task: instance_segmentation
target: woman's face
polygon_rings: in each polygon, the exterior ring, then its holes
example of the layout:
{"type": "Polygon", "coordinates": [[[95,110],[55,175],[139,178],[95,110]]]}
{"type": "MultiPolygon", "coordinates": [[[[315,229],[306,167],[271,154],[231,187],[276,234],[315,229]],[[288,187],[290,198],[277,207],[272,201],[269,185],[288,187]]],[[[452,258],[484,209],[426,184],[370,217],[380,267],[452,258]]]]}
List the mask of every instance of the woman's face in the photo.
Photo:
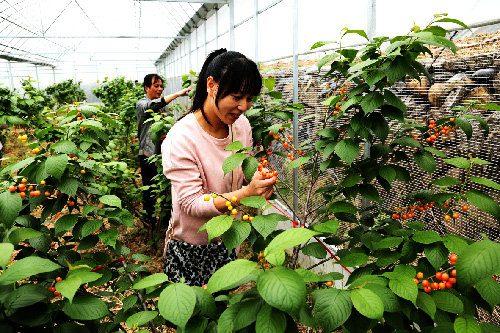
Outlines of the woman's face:
{"type": "Polygon", "coordinates": [[[249,110],[252,104],[252,100],[254,96],[248,94],[234,93],[219,99],[218,103],[218,107],[215,112],[222,122],[228,125],[233,124],[239,117],[242,114],[249,110]]]}

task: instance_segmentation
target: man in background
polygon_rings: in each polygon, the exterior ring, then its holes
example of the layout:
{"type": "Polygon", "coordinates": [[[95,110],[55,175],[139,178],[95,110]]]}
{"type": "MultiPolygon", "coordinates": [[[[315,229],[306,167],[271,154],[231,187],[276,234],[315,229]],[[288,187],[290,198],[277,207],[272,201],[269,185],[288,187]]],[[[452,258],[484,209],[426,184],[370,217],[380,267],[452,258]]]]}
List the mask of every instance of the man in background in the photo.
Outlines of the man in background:
{"type": "MultiPolygon", "coordinates": [[[[152,140],[152,135],[149,131],[153,121],[146,121],[152,118],[151,112],[157,113],[165,111],[164,108],[167,104],[179,97],[187,95],[191,88],[183,89],[173,94],[166,96],[162,96],[164,87],[162,78],[157,74],[149,74],[144,77],[143,86],[146,96],[136,103],[136,114],[138,126],[139,148],[139,162],[141,169],[141,173],[143,186],[148,186],[152,185],[152,179],[157,173],[157,168],[153,163],[148,163],[147,159],[156,153],[155,148],[155,144],[152,140]]],[[[143,190],[143,208],[145,212],[143,221],[150,226],[150,235],[156,227],[156,219],[154,215],[155,210],[154,206],[156,197],[150,188],[143,190]]]]}

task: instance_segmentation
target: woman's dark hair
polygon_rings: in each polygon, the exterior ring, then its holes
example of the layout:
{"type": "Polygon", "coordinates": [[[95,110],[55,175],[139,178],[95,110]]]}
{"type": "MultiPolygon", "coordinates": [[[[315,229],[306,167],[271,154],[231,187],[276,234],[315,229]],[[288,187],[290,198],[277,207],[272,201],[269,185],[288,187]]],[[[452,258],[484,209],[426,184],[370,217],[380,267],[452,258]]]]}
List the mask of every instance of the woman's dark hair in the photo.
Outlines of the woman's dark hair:
{"type": "Polygon", "coordinates": [[[159,80],[163,83],[163,79],[157,74],[148,74],[144,77],[143,86],[144,91],[146,87],[150,88],[152,84],[159,80]]]}
{"type": "Polygon", "coordinates": [[[230,94],[248,94],[252,96],[256,96],[260,93],[262,85],[262,78],[255,62],[249,59],[241,53],[233,51],[228,51],[224,48],[211,52],[205,61],[199,74],[191,112],[200,109],[205,120],[209,123],[207,118],[203,109],[203,105],[208,95],[207,90],[207,78],[212,76],[215,82],[219,84],[215,103],[218,107],[218,100],[230,94]]]}

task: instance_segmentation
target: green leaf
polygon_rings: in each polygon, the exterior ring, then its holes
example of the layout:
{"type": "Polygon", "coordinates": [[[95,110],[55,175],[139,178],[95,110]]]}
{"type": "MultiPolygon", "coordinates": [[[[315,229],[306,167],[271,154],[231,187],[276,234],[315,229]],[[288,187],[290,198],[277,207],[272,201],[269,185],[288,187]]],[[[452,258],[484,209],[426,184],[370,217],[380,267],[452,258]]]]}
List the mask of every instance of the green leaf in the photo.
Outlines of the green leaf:
{"type": "Polygon", "coordinates": [[[101,278],[102,278],[103,275],[95,272],[91,272],[91,271],[90,267],[83,267],[74,269],[70,270],[66,278],[66,279],[73,276],[77,276],[82,280],[81,284],[83,284],[95,281],[101,278]]]}
{"type": "Polygon", "coordinates": [[[256,263],[248,260],[242,259],[238,259],[225,265],[219,269],[211,276],[207,285],[207,290],[213,293],[230,288],[235,284],[252,273],[256,269],[257,265],[256,263]]]}
{"type": "Polygon", "coordinates": [[[325,65],[330,62],[334,60],[339,57],[339,54],[337,53],[333,53],[328,55],[327,55],[322,58],[319,60],[317,65],[318,67],[318,71],[325,65]]]}
{"type": "Polygon", "coordinates": [[[188,286],[181,283],[176,283],[168,286],[160,293],[158,304],[158,309],[161,315],[167,320],[182,328],[184,328],[193,313],[196,303],[196,293],[188,286]]]}
{"type": "Polygon", "coordinates": [[[400,297],[408,300],[415,304],[418,294],[418,287],[414,282],[411,277],[404,275],[397,275],[390,279],[389,283],[389,287],[396,295],[400,297]]]}
{"type": "Polygon", "coordinates": [[[443,159],[444,162],[448,164],[452,165],[459,168],[466,169],[470,167],[471,163],[468,159],[461,157],[454,157],[456,158],[443,159]]]}
{"type": "Polygon", "coordinates": [[[323,46],[329,44],[334,43],[338,44],[337,43],[336,41],[319,41],[317,42],[311,46],[310,50],[312,50],[323,46]]]}
{"type": "Polygon", "coordinates": [[[145,277],[139,281],[135,283],[134,284],[132,288],[137,290],[138,289],[144,289],[155,286],[159,285],[169,280],[166,274],[162,273],[155,273],[153,274],[145,277]]]}
{"type": "Polygon", "coordinates": [[[272,91],[276,82],[276,79],[274,77],[270,76],[263,79],[263,83],[268,90],[271,91],[272,91]]]}
{"type": "Polygon", "coordinates": [[[135,305],[136,305],[138,300],[138,296],[134,294],[132,294],[124,299],[123,302],[123,310],[126,311],[130,309],[135,305]]]}
{"type": "Polygon", "coordinates": [[[375,110],[381,106],[384,102],[384,98],[379,92],[375,91],[371,92],[364,96],[360,104],[365,114],[367,114],[375,110]]]}
{"type": "Polygon", "coordinates": [[[257,171],[258,167],[258,162],[254,157],[250,156],[244,159],[242,165],[242,170],[246,180],[250,182],[255,172],[257,171]]]}
{"type": "Polygon", "coordinates": [[[17,218],[22,208],[22,200],[18,193],[11,193],[9,190],[0,194],[0,221],[9,225],[17,218]]]}
{"type": "Polygon", "coordinates": [[[475,176],[471,176],[470,179],[470,181],[483,185],[490,187],[496,190],[500,191],[500,184],[496,182],[489,179],[487,179],[475,176]]]}
{"type": "Polygon", "coordinates": [[[440,47],[444,47],[450,50],[454,53],[456,52],[456,47],[454,43],[448,39],[444,37],[438,36],[430,32],[426,32],[422,31],[414,34],[413,37],[417,37],[417,42],[420,42],[424,44],[434,45],[440,47]]]}
{"type": "Polygon", "coordinates": [[[29,239],[41,236],[43,233],[39,231],[29,228],[16,228],[9,234],[9,238],[10,242],[14,243],[18,243],[23,240],[25,239],[29,239]]]}
{"type": "Polygon", "coordinates": [[[357,157],[359,155],[360,149],[359,145],[355,143],[352,139],[348,138],[344,139],[338,143],[335,147],[335,151],[336,153],[341,159],[349,164],[351,164],[357,157]]]}
{"type": "Polygon", "coordinates": [[[490,277],[485,277],[478,281],[475,286],[477,291],[478,291],[482,298],[488,302],[492,308],[500,304],[500,284],[495,280],[490,277]]]}
{"type": "Polygon", "coordinates": [[[367,36],[365,31],[361,30],[346,30],[343,34],[343,36],[347,34],[357,34],[369,41],[369,40],[368,36],[367,36]]]}
{"type": "Polygon", "coordinates": [[[414,154],[414,158],[417,164],[424,170],[431,174],[435,171],[436,167],[436,162],[434,158],[431,153],[425,151],[423,152],[419,151],[414,154]]]}
{"type": "Polygon", "coordinates": [[[491,162],[477,158],[472,158],[472,162],[473,164],[482,165],[488,165],[492,164],[491,162]]]}
{"type": "Polygon", "coordinates": [[[359,193],[365,198],[369,200],[378,202],[382,200],[381,199],[378,191],[376,187],[370,184],[364,183],[359,186],[359,193]]]}
{"type": "Polygon", "coordinates": [[[217,315],[217,311],[214,298],[209,291],[201,287],[195,286],[190,287],[193,289],[196,295],[196,307],[199,308],[202,313],[214,319],[217,315]]]}
{"type": "Polygon", "coordinates": [[[59,153],[63,153],[68,154],[74,153],[78,150],[76,145],[74,142],[66,140],[62,140],[60,141],[55,143],[50,147],[59,153]]]}
{"type": "Polygon", "coordinates": [[[157,317],[158,313],[155,311],[147,310],[149,311],[141,311],[134,314],[128,317],[126,321],[127,326],[130,328],[142,326],[157,317]]]}
{"type": "Polygon", "coordinates": [[[342,257],[337,263],[347,267],[354,267],[366,264],[369,258],[365,253],[359,253],[353,252],[355,253],[350,253],[342,257]]]}
{"type": "Polygon", "coordinates": [[[481,333],[482,331],[480,326],[474,318],[457,317],[454,322],[453,327],[455,332],[458,333],[481,333]]]}
{"type": "Polygon", "coordinates": [[[277,251],[281,251],[298,245],[307,242],[311,238],[319,234],[320,233],[304,228],[292,228],[294,229],[289,229],[282,232],[271,241],[265,249],[264,254],[266,256],[271,253],[277,251]]]}
{"type": "Polygon", "coordinates": [[[438,149],[431,147],[424,147],[424,150],[429,152],[439,157],[445,158],[447,157],[446,153],[445,153],[438,149]]]}
{"type": "Polygon", "coordinates": [[[446,248],[452,253],[459,255],[463,252],[468,245],[468,243],[463,239],[455,235],[448,234],[443,236],[443,242],[446,248]]]}
{"type": "Polygon", "coordinates": [[[83,225],[81,229],[81,233],[82,237],[86,237],[90,235],[99,230],[102,225],[103,225],[104,221],[100,219],[96,219],[94,220],[89,220],[83,225]]]}
{"type": "Polygon", "coordinates": [[[232,171],[234,169],[239,166],[239,164],[243,162],[244,159],[245,161],[246,155],[245,153],[235,153],[230,156],[224,160],[222,167],[224,174],[224,176],[228,173],[232,171]]]}
{"type": "Polygon", "coordinates": [[[376,244],[376,249],[390,248],[393,247],[398,246],[403,240],[403,238],[399,237],[385,237],[376,244]]]}
{"type": "Polygon", "coordinates": [[[45,169],[47,173],[57,179],[60,179],[64,172],[67,166],[68,162],[68,155],[64,154],[56,154],[58,155],[49,156],[46,161],[45,164],[45,169]]]}
{"type": "Polygon", "coordinates": [[[230,150],[235,151],[243,149],[244,147],[243,143],[242,143],[239,141],[233,141],[225,147],[225,150],[230,150]]]}
{"type": "Polygon", "coordinates": [[[10,265],[2,274],[0,277],[0,285],[7,285],[26,278],[35,275],[48,272],[51,272],[60,268],[60,265],[48,259],[44,259],[39,257],[30,256],[19,260],[10,265]]]}
{"type": "Polygon", "coordinates": [[[265,271],[260,275],[257,281],[257,289],[266,303],[282,311],[290,313],[297,313],[305,301],[306,295],[306,288],[303,279],[294,271],[288,268],[282,267],[276,267],[270,270],[265,271]]]}
{"type": "Polygon", "coordinates": [[[402,146],[408,146],[415,147],[421,149],[423,148],[422,144],[416,140],[412,137],[401,137],[393,141],[394,144],[398,144],[402,146]]]}
{"type": "Polygon", "coordinates": [[[302,253],[306,255],[314,257],[319,259],[323,259],[326,258],[327,252],[324,246],[321,244],[317,242],[313,242],[309,244],[308,244],[301,249],[302,253]]]}
{"type": "Polygon", "coordinates": [[[379,168],[379,175],[385,179],[390,183],[396,179],[397,173],[395,169],[392,166],[388,165],[384,165],[379,168]]]}
{"type": "Polygon", "coordinates": [[[78,276],[76,275],[72,275],[70,276],[69,276],[65,279],[56,283],[55,286],[57,291],[58,291],[72,303],[74,295],[82,283],[82,279],[78,276]]]}
{"type": "Polygon", "coordinates": [[[275,213],[271,213],[273,214],[258,215],[253,218],[252,223],[253,228],[257,231],[265,238],[274,231],[277,226],[279,221],[284,221],[289,219],[283,215],[275,213]]]}
{"type": "Polygon", "coordinates": [[[350,174],[346,176],[340,184],[341,185],[345,187],[351,187],[359,183],[359,182],[363,180],[363,176],[362,178],[359,174],[350,174]]]}
{"type": "Polygon", "coordinates": [[[430,183],[432,184],[439,187],[448,187],[456,185],[461,184],[461,181],[455,178],[447,176],[440,178],[433,181],[430,183]]]}
{"type": "Polygon", "coordinates": [[[485,119],[482,118],[478,116],[466,114],[462,115],[463,118],[472,119],[474,119],[478,121],[485,131],[485,134],[488,135],[489,133],[489,126],[485,119]]]}
{"type": "Polygon", "coordinates": [[[438,270],[448,259],[448,255],[449,253],[447,248],[440,242],[436,242],[438,243],[433,243],[426,246],[425,247],[424,252],[426,257],[431,264],[434,268],[436,270],[438,270]]]}
{"type": "Polygon", "coordinates": [[[412,236],[413,240],[419,243],[425,244],[429,244],[441,241],[442,240],[440,235],[434,231],[430,230],[427,230],[423,231],[418,231],[412,236]]]}
{"type": "Polygon", "coordinates": [[[341,325],[350,317],[352,310],[352,306],[353,306],[349,292],[344,290],[330,288],[328,289],[319,289],[313,293],[313,308],[315,316],[319,324],[323,329],[324,332],[330,332],[335,330],[341,325]]]}
{"type": "Polygon", "coordinates": [[[290,170],[299,167],[299,166],[304,164],[308,162],[310,158],[310,156],[303,156],[296,159],[288,164],[287,169],[288,170],[290,170]]]}
{"type": "Polygon", "coordinates": [[[229,251],[235,248],[243,242],[249,235],[251,231],[251,227],[249,223],[245,222],[238,221],[234,221],[229,229],[223,234],[222,239],[223,243],[229,251]]]}
{"type": "Polygon", "coordinates": [[[109,206],[115,207],[122,208],[121,203],[121,199],[119,198],[115,195],[104,195],[99,198],[99,201],[109,206]]]}
{"type": "Polygon", "coordinates": [[[473,129],[471,124],[466,120],[462,118],[459,117],[455,119],[455,124],[459,126],[464,132],[466,135],[467,139],[469,139],[472,137],[473,129]]]}
{"type": "Polygon", "coordinates": [[[378,295],[372,291],[368,289],[364,288],[357,288],[351,291],[351,299],[354,306],[362,315],[371,319],[381,319],[383,315],[384,310],[384,306],[382,301],[378,295]]]}
{"type": "Polygon", "coordinates": [[[39,302],[47,301],[49,298],[53,297],[52,293],[45,287],[44,287],[39,284],[24,284],[10,292],[10,294],[3,299],[3,308],[8,310],[17,309],[29,306],[39,302]]]}
{"type": "Polygon", "coordinates": [[[0,243],[0,267],[1,267],[5,270],[10,260],[12,254],[14,250],[14,245],[10,243],[0,243]]]}
{"type": "Polygon", "coordinates": [[[338,129],[330,127],[326,128],[325,128],[318,131],[318,135],[319,135],[325,138],[331,138],[335,139],[339,136],[339,132],[338,129]]]}
{"type": "Polygon", "coordinates": [[[441,291],[437,292],[430,293],[435,302],[437,308],[447,312],[458,314],[462,313],[464,309],[462,301],[456,296],[446,291],[441,291]]]}
{"type": "Polygon", "coordinates": [[[209,242],[216,237],[221,235],[230,228],[234,219],[232,216],[224,215],[221,215],[214,217],[207,222],[201,227],[200,227],[199,231],[206,230],[208,234],[208,238],[209,242]]]}
{"type": "Polygon", "coordinates": [[[240,203],[243,205],[259,209],[263,207],[267,203],[266,199],[262,196],[249,196],[251,197],[242,198],[240,199],[240,203]]]}
{"type": "Polygon", "coordinates": [[[434,316],[436,312],[436,305],[434,299],[428,294],[424,292],[418,291],[418,296],[416,302],[418,308],[419,308],[427,314],[432,318],[434,319],[434,316]]]}
{"type": "Polygon", "coordinates": [[[328,220],[326,222],[312,226],[312,228],[315,232],[316,231],[323,233],[329,233],[334,234],[337,232],[339,224],[339,222],[335,220],[328,220]]]}
{"type": "Polygon", "coordinates": [[[365,287],[373,292],[378,295],[378,297],[383,301],[384,311],[389,312],[399,312],[401,308],[398,297],[389,289],[385,287],[385,280],[384,285],[373,283],[369,280],[365,287]]]}
{"type": "Polygon", "coordinates": [[[387,89],[384,89],[384,97],[388,104],[398,109],[404,113],[402,114],[406,114],[407,108],[406,109],[406,104],[397,96],[391,91],[387,89]]]}
{"type": "Polygon", "coordinates": [[[492,198],[484,193],[477,190],[469,190],[466,194],[467,199],[475,206],[481,210],[494,216],[498,220],[500,220],[500,207],[497,201],[492,198]]]}
{"type": "Polygon", "coordinates": [[[117,238],[119,234],[119,232],[117,228],[112,228],[108,230],[99,234],[98,236],[101,241],[107,245],[108,245],[114,248],[116,245],[117,238]]]}
{"type": "Polygon", "coordinates": [[[332,203],[329,207],[329,211],[335,213],[349,213],[354,214],[358,211],[357,207],[350,203],[345,201],[337,201],[332,203]]]}
{"type": "Polygon", "coordinates": [[[74,214],[67,214],[69,215],[64,215],[59,218],[55,223],[55,235],[58,236],[62,236],[63,234],[74,226],[78,220],[78,215],[74,214]]]}
{"type": "Polygon", "coordinates": [[[66,315],[73,319],[78,320],[95,320],[100,319],[109,314],[107,306],[105,302],[94,296],[87,295],[83,296],[79,296],[74,298],[72,303],[68,302],[64,305],[63,310],[66,315]]]}
{"type": "Polygon", "coordinates": [[[456,264],[457,275],[458,277],[457,281],[466,285],[472,285],[483,278],[493,276],[498,270],[498,264],[500,261],[500,244],[487,240],[482,240],[484,241],[477,242],[467,246],[463,252],[458,257],[456,264]]]}
{"type": "Polygon", "coordinates": [[[256,319],[255,331],[261,333],[284,333],[286,329],[287,324],[286,317],[284,313],[266,304],[265,304],[259,312],[256,319]]]}
{"type": "Polygon", "coordinates": [[[466,24],[459,20],[445,17],[435,21],[436,22],[447,22],[454,23],[461,26],[465,29],[471,30],[470,29],[466,24]]]}
{"type": "Polygon", "coordinates": [[[281,266],[284,264],[285,260],[285,251],[276,251],[266,256],[266,260],[270,263],[275,266],[281,266]]]}
{"type": "Polygon", "coordinates": [[[74,178],[64,178],[59,185],[58,188],[62,193],[65,193],[69,195],[67,196],[73,197],[76,195],[78,188],[79,184],[80,184],[78,180],[74,178]]]}

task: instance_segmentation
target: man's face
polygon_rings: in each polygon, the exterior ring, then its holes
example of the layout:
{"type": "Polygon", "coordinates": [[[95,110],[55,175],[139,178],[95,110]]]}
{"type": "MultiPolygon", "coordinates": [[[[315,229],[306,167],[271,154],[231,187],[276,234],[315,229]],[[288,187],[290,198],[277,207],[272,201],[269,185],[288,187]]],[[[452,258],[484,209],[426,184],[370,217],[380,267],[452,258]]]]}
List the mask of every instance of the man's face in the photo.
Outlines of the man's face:
{"type": "Polygon", "coordinates": [[[146,95],[147,95],[149,99],[155,99],[160,98],[163,91],[163,83],[160,79],[156,79],[151,85],[150,87],[145,86],[146,95]]]}

